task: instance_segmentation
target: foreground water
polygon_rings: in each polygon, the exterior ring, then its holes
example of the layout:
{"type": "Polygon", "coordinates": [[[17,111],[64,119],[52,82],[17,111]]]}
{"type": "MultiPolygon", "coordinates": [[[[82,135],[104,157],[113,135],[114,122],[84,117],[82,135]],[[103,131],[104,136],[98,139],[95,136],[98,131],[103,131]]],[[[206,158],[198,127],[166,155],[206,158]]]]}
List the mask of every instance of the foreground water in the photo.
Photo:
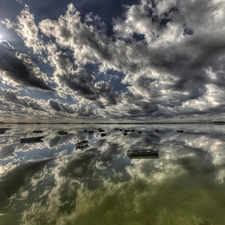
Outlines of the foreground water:
{"type": "Polygon", "coordinates": [[[125,136],[123,131],[115,130],[115,126],[77,126],[73,125],[57,126],[47,125],[25,126],[21,125],[8,127],[11,129],[0,129],[0,225],[21,224],[37,225],[42,224],[52,224],[65,225],[69,224],[100,225],[146,225],[224,225],[225,197],[225,126],[197,125],[131,126],[116,126],[122,129],[134,130],[125,136]],[[159,149],[159,158],[145,158],[131,159],[127,157],[126,152],[132,149],[151,149],[149,148],[159,149]],[[20,143],[20,138],[36,136],[41,134],[34,134],[32,130],[42,130],[44,135],[43,142],[31,143],[20,143]],[[87,139],[90,143],[86,149],[76,149],[76,143],[87,139]],[[106,130],[106,137],[101,137],[96,130],[100,127],[106,130]],[[69,132],[65,135],[60,135],[56,132],[63,129],[69,132]],[[175,131],[183,129],[183,133],[175,131]],[[88,133],[91,129],[95,133],[88,133]]]}

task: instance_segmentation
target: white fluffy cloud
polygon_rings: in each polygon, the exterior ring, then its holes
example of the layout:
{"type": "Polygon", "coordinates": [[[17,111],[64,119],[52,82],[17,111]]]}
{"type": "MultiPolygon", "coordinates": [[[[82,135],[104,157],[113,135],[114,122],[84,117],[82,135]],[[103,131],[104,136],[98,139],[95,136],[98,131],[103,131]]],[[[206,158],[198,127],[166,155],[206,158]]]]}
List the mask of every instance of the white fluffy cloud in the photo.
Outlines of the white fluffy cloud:
{"type": "MultiPolygon", "coordinates": [[[[17,18],[17,24],[6,19],[3,23],[9,28],[13,27],[23,40],[25,45],[50,68],[47,74],[36,67],[32,66],[34,73],[47,83],[48,79],[55,86],[59,96],[65,98],[69,94],[75,103],[79,102],[83,105],[93,106],[100,119],[107,118],[117,119],[127,117],[128,119],[165,118],[191,117],[200,118],[199,115],[210,114],[216,118],[225,116],[221,114],[223,107],[222,103],[224,92],[223,87],[225,83],[223,69],[225,44],[224,10],[225,6],[223,1],[187,1],[164,0],[152,1],[142,0],[138,4],[124,7],[124,14],[116,18],[112,18],[113,31],[110,37],[106,31],[106,25],[101,18],[90,13],[82,20],[80,12],[76,10],[73,4],[69,4],[67,11],[56,19],[46,19],[35,23],[35,15],[31,14],[27,5],[17,18]],[[110,70],[118,72],[119,82],[128,87],[119,91],[114,90],[114,85],[106,74],[110,70]],[[96,66],[92,71],[87,69],[88,65],[96,66]],[[105,80],[99,75],[105,74],[105,80]],[[126,75],[121,77],[121,73],[126,75]]],[[[27,67],[32,64],[21,54],[20,59],[27,62],[27,67]]]]}

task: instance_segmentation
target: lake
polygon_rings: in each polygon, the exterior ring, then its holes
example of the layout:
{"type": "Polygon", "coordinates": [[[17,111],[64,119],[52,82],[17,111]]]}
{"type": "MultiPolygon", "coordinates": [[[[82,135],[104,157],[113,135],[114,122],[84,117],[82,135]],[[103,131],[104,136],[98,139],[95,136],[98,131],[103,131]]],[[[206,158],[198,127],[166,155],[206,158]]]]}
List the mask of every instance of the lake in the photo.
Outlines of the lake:
{"type": "Polygon", "coordinates": [[[0,134],[1,145],[0,150],[0,225],[16,225],[24,224],[35,225],[44,224],[70,225],[74,224],[85,225],[177,225],[224,225],[225,197],[225,126],[219,125],[92,125],[1,125],[0,134]],[[127,157],[127,150],[154,149],[159,151],[158,157],[145,157],[131,158],[127,157]],[[20,138],[43,136],[42,141],[26,143],[20,143],[20,138]],[[85,140],[90,141],[87,147],[77,148],[77,143],[85,140]],[[106,136],[101,137],[102,132],[98,132],[98,128],[105,129],[106,136]],[[59,135],[58,130],[66,130],[67,134],[59,135]],[[43,133],[33,133],[34,129],[43,133]],[[124,130],[129,130],[125,136],[124,130]],[[115,130],[116,127],[123,130],[115,130]]]}

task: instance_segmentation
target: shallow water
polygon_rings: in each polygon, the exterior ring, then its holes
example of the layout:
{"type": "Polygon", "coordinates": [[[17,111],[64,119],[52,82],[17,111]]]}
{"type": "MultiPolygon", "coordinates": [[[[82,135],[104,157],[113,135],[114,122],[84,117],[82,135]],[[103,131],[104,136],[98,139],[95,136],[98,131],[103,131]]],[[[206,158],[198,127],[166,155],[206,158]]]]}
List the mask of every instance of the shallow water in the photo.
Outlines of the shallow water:
{"type": "Polygon", "coordinates": [[[75,125],[38,125],[34,126],[28,125],[10,125],[8,130],[0,130],[0,221],[0,225],[21,224],[49,224],[110,225],[120,224],[139,225],[148,224],[155,225],[215,225],[224,225],[225,197],[225,126],[197,125],[163,125],[115,126],[91,125],[87,126],[75,125]],[[131,159],[126,156],[127,151],[133,149],[151,149],[149,148],[159,149],[159,158],[146,158],[131,159]],[[20,138],[42,135],[43,134],[33,134],[33,130],[43,130],[44,137],[43,142],[31,143],[20,143],[20,138]],[[76,143],[87,139],[90,143],[86,149],[76,149],[76,143]],[[116,127],[123,129],[135,130],[124,137],[123,131],[115,130],[116,127]],[[100,127],[106,130],[106,137],[101,137],[96,130],[100,127]],[[58,135],[57,131],[63,129],[68,131],[68,135],[58,135]],[[84,129],[96,131],[94,133],[84,132],[84,129]],[[175,132],[182,129],[183,133],[175,132]],[[141,135],[137,131],[142,131],[141,135]]]}

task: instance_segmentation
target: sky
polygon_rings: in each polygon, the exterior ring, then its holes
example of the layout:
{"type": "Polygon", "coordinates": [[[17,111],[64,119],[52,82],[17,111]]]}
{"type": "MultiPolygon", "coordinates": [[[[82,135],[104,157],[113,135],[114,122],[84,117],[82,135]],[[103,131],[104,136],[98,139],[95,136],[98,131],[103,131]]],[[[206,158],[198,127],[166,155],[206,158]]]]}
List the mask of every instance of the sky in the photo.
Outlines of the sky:
{"type": "Polygon", "coordinates": [[[224,96],[225,76],[224,72],[225,58],[225,1],[215,0],[193,0],[189,1],[181,0],[87,0],[83,1],[77,0],[72,1],[46,0],[33,1],[23,0],[0,0],[0,121],[88,122],[106,122],[113,121],[124,122],[135,121],[150,122],[154,121],[213,120],[224,120],[225,111],[224,96]]]}

